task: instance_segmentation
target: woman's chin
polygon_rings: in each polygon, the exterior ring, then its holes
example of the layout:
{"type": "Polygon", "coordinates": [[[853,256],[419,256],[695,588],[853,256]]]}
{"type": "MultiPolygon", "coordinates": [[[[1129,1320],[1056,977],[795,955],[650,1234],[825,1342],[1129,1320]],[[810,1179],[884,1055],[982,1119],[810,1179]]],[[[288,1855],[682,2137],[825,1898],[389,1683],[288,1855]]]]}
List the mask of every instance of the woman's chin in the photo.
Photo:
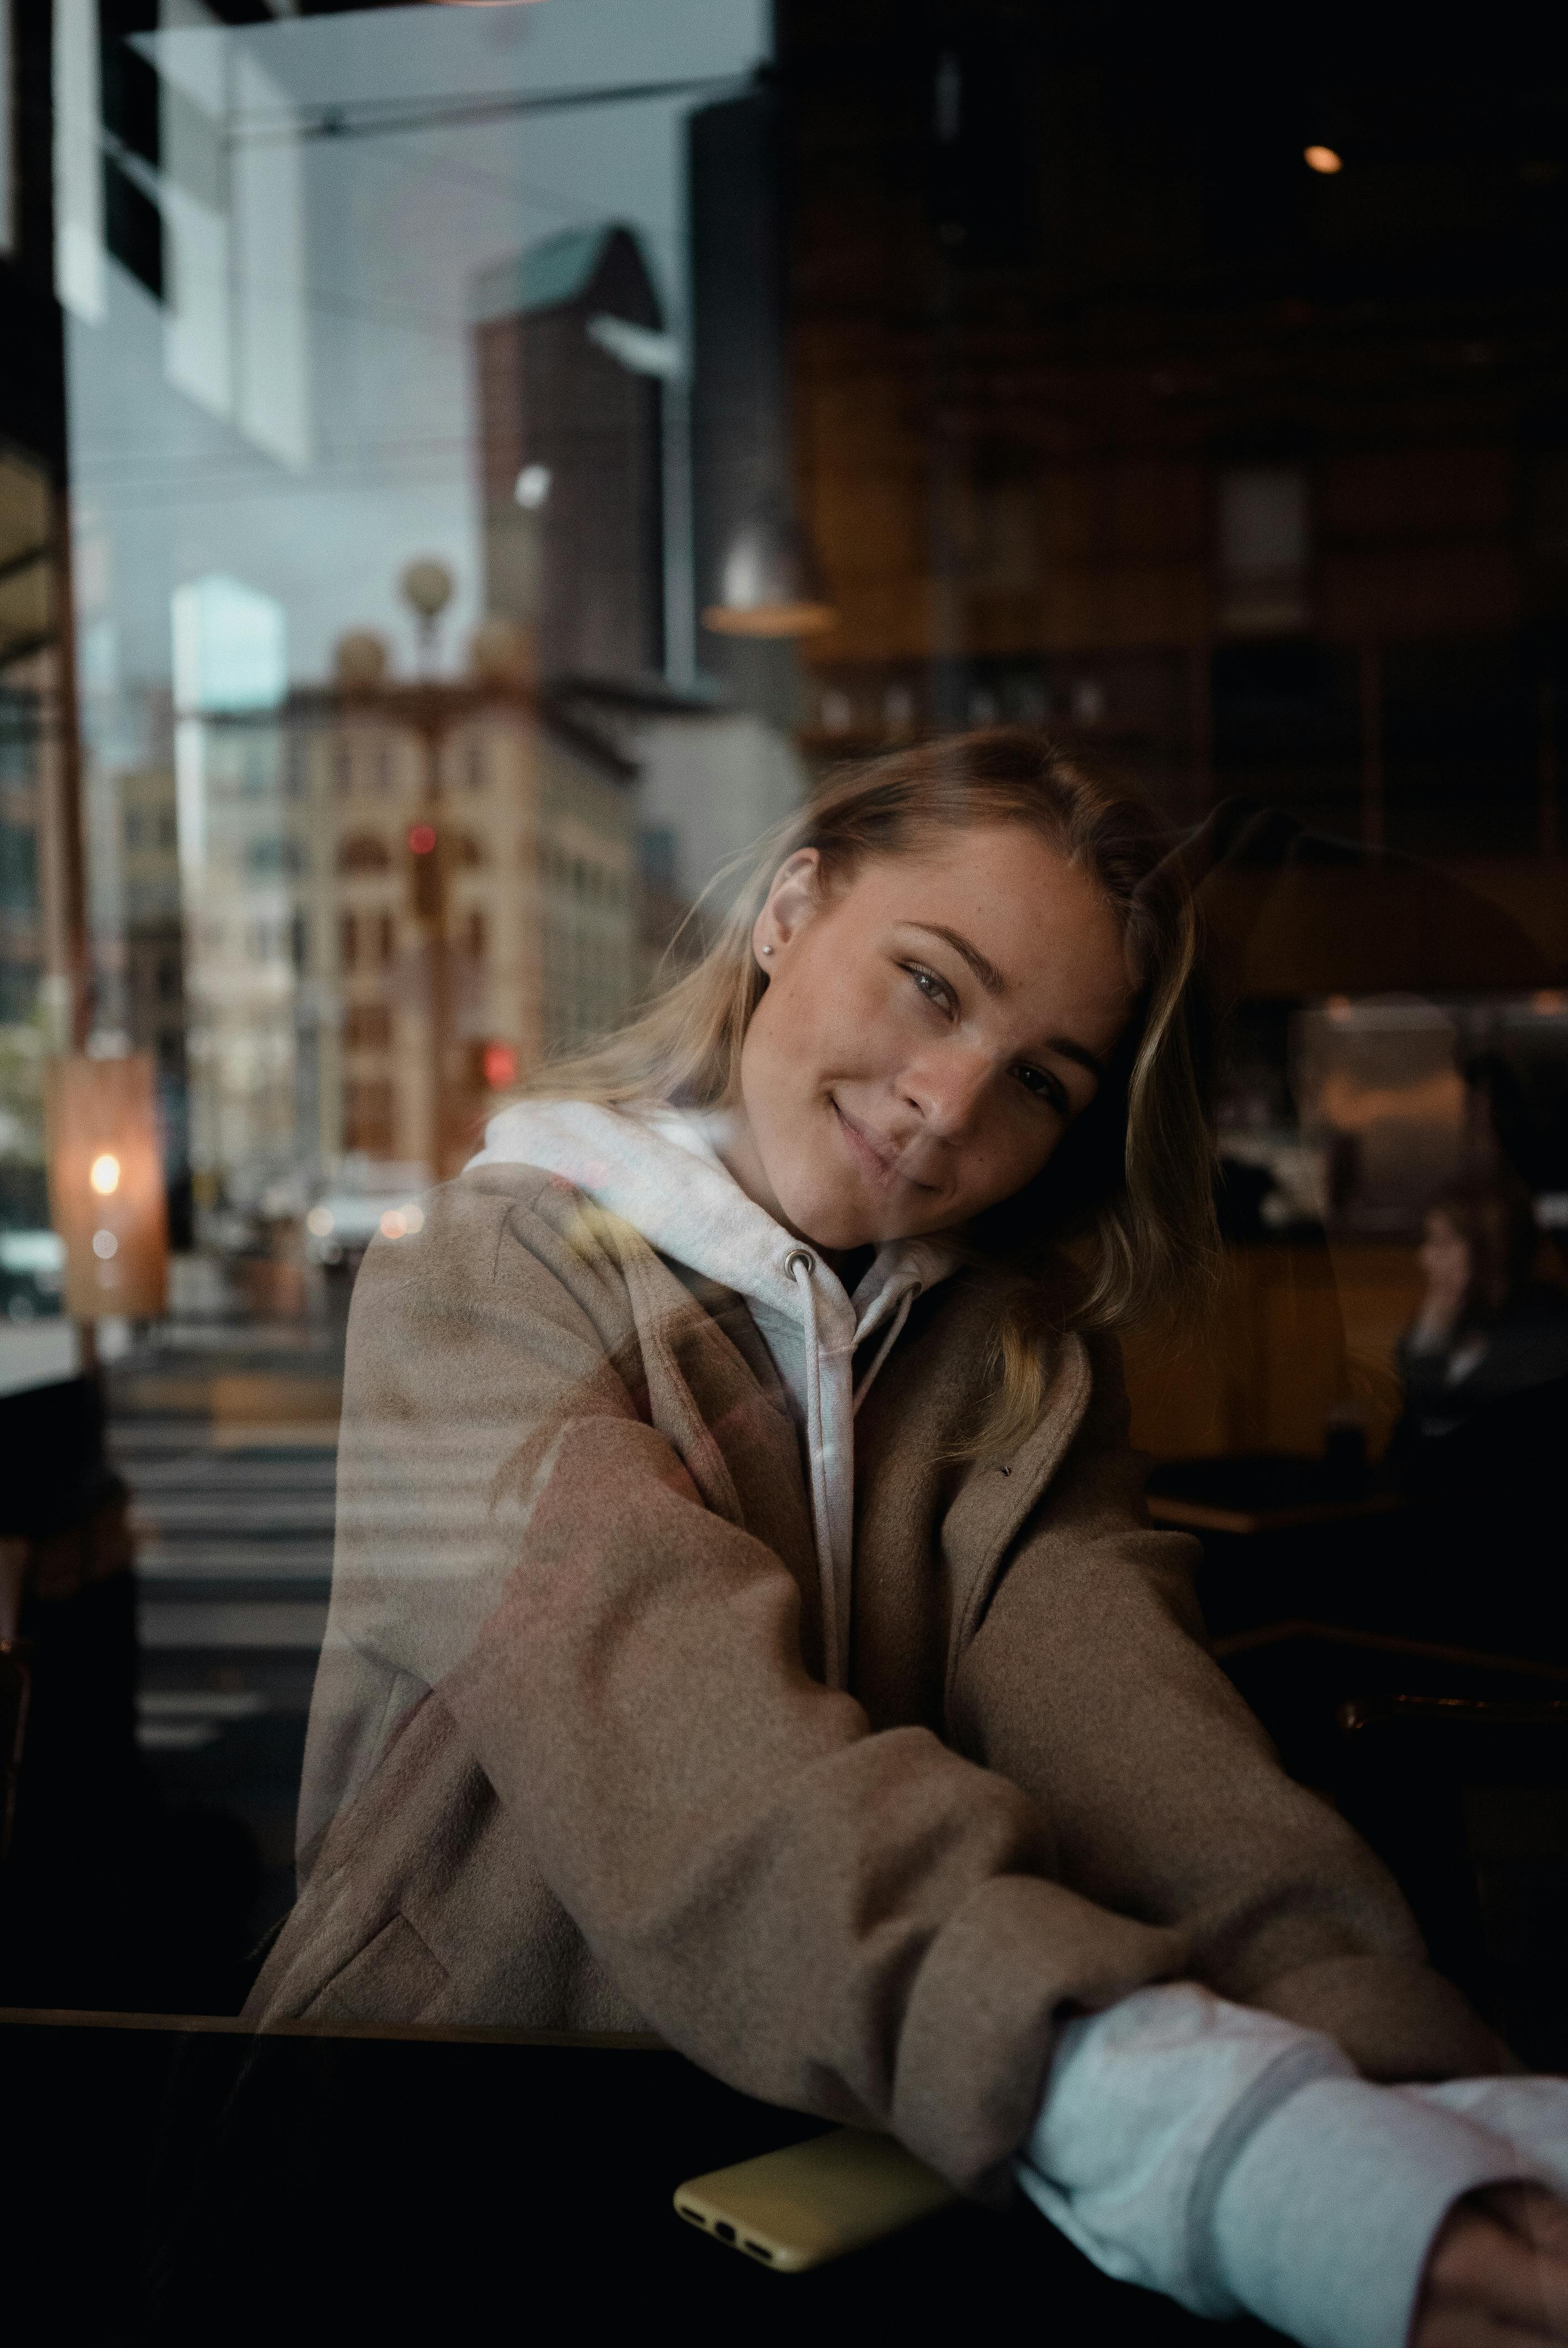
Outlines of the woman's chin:
{"type": "Polygon", "coordinates": [[[868,1211],[866,1203],[815,1198],[802,1199],[797,1207],[784,1200],[789,1227],[798,1234],[803,1241],[828,1254],[843,1254],[869,1246],[877,1247],[909,1235],[902,1227],[895,1227],[893,1218],[868,1211]]]}

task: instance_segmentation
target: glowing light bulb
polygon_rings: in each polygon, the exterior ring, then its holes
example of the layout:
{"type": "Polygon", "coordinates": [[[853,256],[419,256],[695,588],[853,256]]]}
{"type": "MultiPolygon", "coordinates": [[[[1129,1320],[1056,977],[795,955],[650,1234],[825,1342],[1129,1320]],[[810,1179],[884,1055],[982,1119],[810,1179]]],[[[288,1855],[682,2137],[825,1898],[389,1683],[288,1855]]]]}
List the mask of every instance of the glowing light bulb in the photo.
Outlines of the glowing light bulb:
{"type": "Polygon", "coordinates": [[[1338,173],[1343,169],[1343,159],[1336,150],[1325,145],[1310,144],[1304,149],[1304,159],[1309,169],[1319,174],[1331,175],[1338,173]]]}
{"type": "Polygon", "coordinates": [[[121,1173],[120,1162],[113,1153],[103,1152],[95,1159],[89,1169],[89,1182],[94,1191],[99,1196],[109,1197],[118,1189],[121,1173]]]}

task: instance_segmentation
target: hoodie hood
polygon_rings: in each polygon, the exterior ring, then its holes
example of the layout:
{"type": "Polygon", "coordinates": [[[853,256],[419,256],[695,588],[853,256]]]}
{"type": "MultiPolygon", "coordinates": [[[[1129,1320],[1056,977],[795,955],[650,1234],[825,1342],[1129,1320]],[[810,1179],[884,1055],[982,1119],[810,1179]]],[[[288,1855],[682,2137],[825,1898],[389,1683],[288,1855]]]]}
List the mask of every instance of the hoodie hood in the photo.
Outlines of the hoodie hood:
{"type": "Polygon", "coordinates": [[[958,1251],[937,1239],[895,1241],[879,1249],[851,1295],[815,1250],[794,1237],[743,1192],[719,1158],[723,1117],[657,1106],[633,1112],[575,1101],[522,1101],[492,1118],[473,1165],[525,1164],[563,1177],[600,1207],[633,1226],[659,1254],[737,1292],[745,1299],[790,1398],[802,1436],[810,1487],[830,1685],[845,1686],[848,1669],[854,1501],[854,1416],[899,1335],[916,1297],[957,1269],[958,1251]],[[853,1374],[856,1353],[876,1342],[856,1387],[853,1374]]]}

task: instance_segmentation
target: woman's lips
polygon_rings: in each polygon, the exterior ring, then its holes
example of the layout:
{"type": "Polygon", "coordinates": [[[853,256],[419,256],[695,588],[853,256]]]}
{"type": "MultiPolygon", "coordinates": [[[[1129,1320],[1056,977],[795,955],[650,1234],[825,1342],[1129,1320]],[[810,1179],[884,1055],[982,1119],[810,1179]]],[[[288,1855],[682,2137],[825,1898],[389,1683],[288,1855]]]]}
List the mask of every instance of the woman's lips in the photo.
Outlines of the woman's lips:
{"type": "Polygon", "coordinates": [[[879,1189],[888,1189],[901,1183],[925,1190],[932,1186],[917,1182],[898,1169],[896,1154],[846,1113],[833,1097],[829,1096],[830,1102],[853,1157],[879,1189]]]}

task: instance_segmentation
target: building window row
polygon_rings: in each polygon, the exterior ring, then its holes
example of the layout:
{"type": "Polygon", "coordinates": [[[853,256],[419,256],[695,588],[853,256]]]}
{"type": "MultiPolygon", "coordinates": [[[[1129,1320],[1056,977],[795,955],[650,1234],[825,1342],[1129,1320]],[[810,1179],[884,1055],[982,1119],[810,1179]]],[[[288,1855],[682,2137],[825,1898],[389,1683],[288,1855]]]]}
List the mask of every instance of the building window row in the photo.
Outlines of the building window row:
{"type": "Polygon", "coordinates": [[[173,850],[177,843],[176,819],[172,810],[144,810],[132,808],[127,810],[124,821],[125,842],[128,849],[173,850]]]}
{"type": "Polygon", "coordinates": [[[372,834],[358,834],[342,840],[337,850],[337,869],[343,873],[384,872],[391,869],[391,856],[385,845],[372,834]]]}
{"type": "Polygon", "coordinates": [[[343,970],[388,966],[395,961],[396,949],[395,916],[389,911],[343,911],[339,918],[339,960],[343,970]]]}
{"type": "Polygon", "coordinates": [[[570,855],[552,844],[545,845],[542,860],[546,878],[587,902],[618,906],[627,903],[630,891],[625,874],[594,859],[570,855]]]}
{"type": "Polygon", "coordinates": [[[356,1078],[346,1083],[343,1091],[343,1142],[346,1149],[385,1159],[395,1154],[395,1115],[394,1088],[390,1080],[380,1078],[356,1078]]]}
{"type": "Polygon", "coordinates": [[[357,778],[379,796],[391,792],[395,778],[395,766],[391,747],[382,744],[357,752],[347,745],[340,744],[334,747],[332,757],[333,784],[339,797],[348,797],[353,790],[357,778]]]}
{"type": "MultiPolygon", "coordinates": [[[[340,841],[336,853],[336,867],[341,873],[386,872],[394,868],[394,851],[384,839],[371,833],[355,833],[340,841]]],[[[480,843],[467,833],[447,835],[447,850],[451,862],[461,869],[481,868],[487,860],[480,843]]]]}
{"type": "Polygon", "coordinates": [[[390,1006],[379,1004],[354,1004],[346,1007],[343,1019],[343,1040],[345,1046],[352,1049],[383,1049],[390,1047],[392,1041],[392,1014],[390,1006]]]}

